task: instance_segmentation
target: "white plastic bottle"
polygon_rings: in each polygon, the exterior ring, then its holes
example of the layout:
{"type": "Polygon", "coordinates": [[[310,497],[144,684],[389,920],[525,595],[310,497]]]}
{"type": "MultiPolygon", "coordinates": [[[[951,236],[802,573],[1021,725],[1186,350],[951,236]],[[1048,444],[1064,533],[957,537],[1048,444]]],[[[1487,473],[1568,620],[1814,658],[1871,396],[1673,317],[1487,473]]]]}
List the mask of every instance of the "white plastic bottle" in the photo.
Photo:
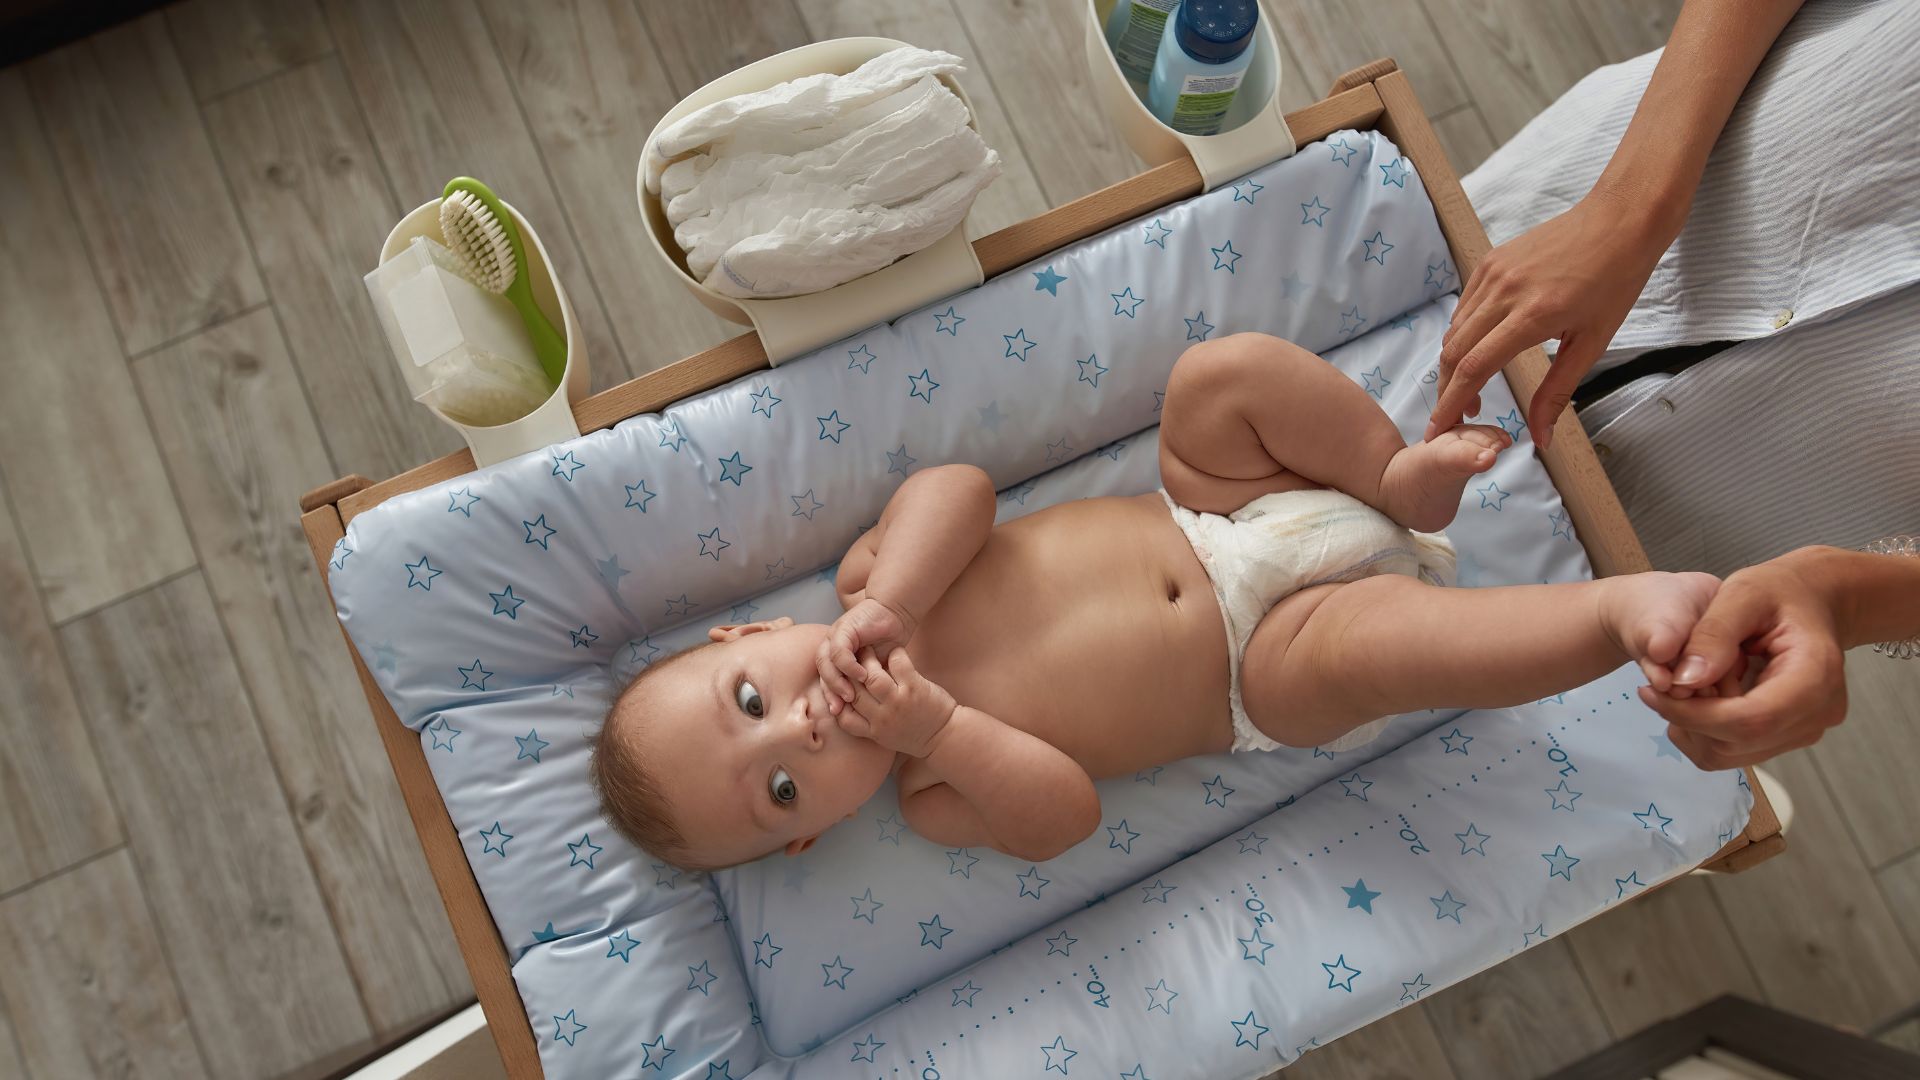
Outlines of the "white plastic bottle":
{"type": "Polygon", "coordinates": [[[1106,39],[1123,74],[1139,95],[1144,94],[1169,16],[1178,5],[1179,0],[1115,0],[1105,25],[1106,39]]]}
{"type": "Polygon", "coordinates": [[[1252,46],[1258,18],[1257,0],[1184,0],[1173,16],[1167,19],[1149,82],[1147,102],[1150,111],[1166,125],[1188,135],[1217,135],[1254,55],[1252,46]]]}

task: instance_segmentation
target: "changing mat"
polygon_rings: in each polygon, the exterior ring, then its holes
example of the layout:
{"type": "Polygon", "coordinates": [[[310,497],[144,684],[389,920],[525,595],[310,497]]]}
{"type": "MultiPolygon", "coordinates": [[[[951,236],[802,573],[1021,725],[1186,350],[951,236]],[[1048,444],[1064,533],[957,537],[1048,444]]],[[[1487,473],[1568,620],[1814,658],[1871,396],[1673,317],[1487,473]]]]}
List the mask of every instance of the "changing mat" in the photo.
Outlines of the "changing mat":
{"type": "MultiPolygon", "coordinates": [[[[1373,394],[1412,438],[1433,403],[1434,361],[1459,280],[1416,172],[1379,133],[1344,131],[1225,187],[1073,245],[921,311],[665,410],[384,503],[352,521],[329,569],[340,617],[400,719],[416,729],[502,937],[549,1076],[1255,1076],[1704,861],[1744,825],[1752,801],[1738,774],[1700,774],[1664,739],[1664,724],[1632,698],[1633,669],[1523,709],[1400,716],[1362,752],[1284,751],[1187,760],[1101,783],[1102,828],[1062,857],[1040,864],[925,843],[903,827],[892,785],[807,854],[686,876],[624,843],[599,817],[585,772],[591,737],[621,682],[721,623],[783,614],[819,622],[837,615],[832,565],[908,474],[939,462],[972,461],[994,476],[1003,519],[1076,497],[1144,492],[1157,486],[1155,417],[1171,364],[1190,342],[1257,329],[1315,349],[1373,394]]],[[[1482,412],[1520,441],[1469,487],[1453,527],[1463,586],[1583,579],[1590,568],[1502,380],[1492,382],[1482,412]]]]}

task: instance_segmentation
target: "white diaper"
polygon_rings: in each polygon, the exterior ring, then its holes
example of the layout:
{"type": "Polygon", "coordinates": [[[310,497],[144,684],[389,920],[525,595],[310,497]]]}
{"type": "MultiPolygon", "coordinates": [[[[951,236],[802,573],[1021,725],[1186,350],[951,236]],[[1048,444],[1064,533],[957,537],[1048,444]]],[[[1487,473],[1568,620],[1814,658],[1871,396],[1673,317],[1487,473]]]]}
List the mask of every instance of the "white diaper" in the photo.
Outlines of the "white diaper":
{"type": "MultiPolygon", "coordinates": [[[[1454,583],[1456,551],[1443,534],[1412,532],[1350,495],[1328,488],[1265,494],[1227,517],[1190,510],[1161,492],[1213,584],[1229,637],[1230,703],[1235,751],[1279,749],[1282,745],[1258,730],[1245,712],[1241,689],[1241,661],[1248,642],[1265,613],[1284,597],[1313,586],[1386,574],[1401,574],[1442,586],[1454,583]]],[[[1373,740],[1388,721],[1381,717],[1323,746],[1330,751],[1350,750],[1373,740]]]]}

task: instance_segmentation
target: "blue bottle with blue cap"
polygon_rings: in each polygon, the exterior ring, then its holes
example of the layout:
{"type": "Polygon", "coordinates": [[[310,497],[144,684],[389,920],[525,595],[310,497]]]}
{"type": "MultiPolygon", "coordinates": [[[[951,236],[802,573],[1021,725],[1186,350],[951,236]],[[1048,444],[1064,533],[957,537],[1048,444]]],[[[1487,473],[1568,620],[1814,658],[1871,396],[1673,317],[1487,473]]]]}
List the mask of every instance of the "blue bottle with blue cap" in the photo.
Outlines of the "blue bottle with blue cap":
{"type": "Polygon", "coordinates": [[[1170,127],[1187,135],[1217,135],[1254,55],[1252,47],[1259,13],[1256,0],[1183,0],[1176,14],[1167,20],[1149,82],[1147,103],[1151,113],[1170,127]]]}

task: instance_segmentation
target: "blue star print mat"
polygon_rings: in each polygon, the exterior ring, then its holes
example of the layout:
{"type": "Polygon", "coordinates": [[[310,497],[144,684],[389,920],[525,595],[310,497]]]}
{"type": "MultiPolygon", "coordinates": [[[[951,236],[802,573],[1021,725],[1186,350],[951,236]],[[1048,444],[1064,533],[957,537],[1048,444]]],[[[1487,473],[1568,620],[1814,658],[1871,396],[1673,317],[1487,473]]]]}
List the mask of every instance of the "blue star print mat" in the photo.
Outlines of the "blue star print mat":
{"type": "MultiPolygon", "coordinates": [[[[1435,357],[1460,282],[1417,173],[1379,133],[1344,131],[1224,187],[1061,249],[970,291],[653,414],[393,500],[354,519],[329,569],[340,617],[379,685],[422,744],[509,955],[548,1077],[760,1077],[1255,1077],[1703,862],[1744,825],[1752,801],[1738,774],[1700,774],[1664,739],[1664,725],[1635,700],[1632,668],[1523,709],[1400,716],[1364,751],[1304,750],[1191,759],[1101,783],[1102,827],[1063,857],[1034,865],[984,849],[941,849],[905,829],[891,785],[805,855],[687,876],[625,843],[599,817],[587,775],[590,740],[619,684],[722,623],[781,615],[831,621],[834,563],[907,475],[940,462],[973,462],[995,478],[1002,520],[1074,498],[1154,489],[1158,411],[1170,367],[1189,343],[1256,329],[1311,347],[1373,395],[1412,439],[1434,403],[1435,357]]],[[[1589,565],[1503,381],[1493,382],[1481,413],[1520,441],[1466,491],[1452,536],[1464,587],[1590,577],[1589,565]]]]}

